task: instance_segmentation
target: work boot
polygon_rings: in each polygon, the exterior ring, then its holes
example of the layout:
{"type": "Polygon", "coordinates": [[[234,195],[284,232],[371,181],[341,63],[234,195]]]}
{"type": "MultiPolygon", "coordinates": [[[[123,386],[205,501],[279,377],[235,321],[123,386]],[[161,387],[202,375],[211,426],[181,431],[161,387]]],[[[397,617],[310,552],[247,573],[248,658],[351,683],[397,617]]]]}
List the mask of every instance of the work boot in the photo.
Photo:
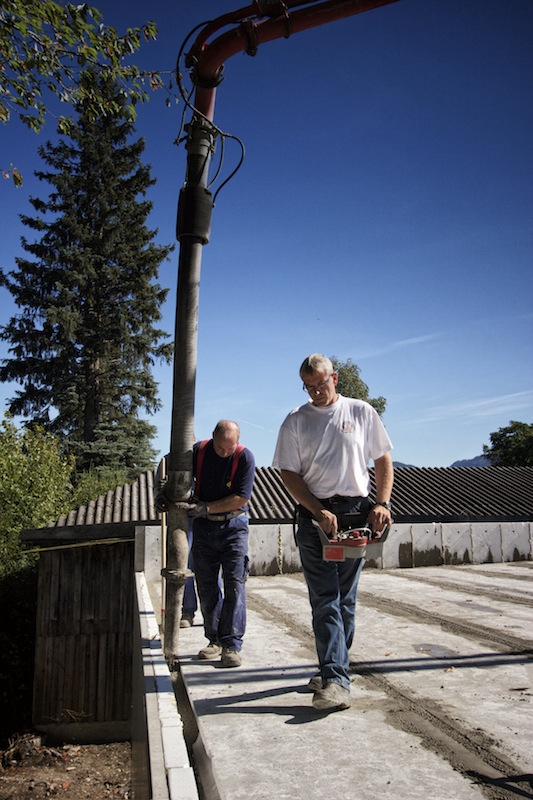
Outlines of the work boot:
{"type": "Polygon", "coordinates": [[[312,677],[309,681],[306,686],[306,691],[314,693],[323,688],[323,683],[321,673],[318,673],[312,677]]]}
{"type": "Polygon", "coordinates": [[[224,647],[222,651],[221,661],[222,665],[226,667],[240,667],[242,662],[240,653],[238,651],[229,649],[224,647]]]}
{"type": "Polygon", "coordinates": [[[349,708],[351,704],[350,690],[344,688],[338,683],[330,682],[323,688],[315,692],[312,702],[313,707],[318,710],[339,709],[339,710],[349,708]]]}
{"type": "Polygon", "coordinates": [[[193,616],[188,614],[184,614],[181,618],[180,623],[180,628],[187,628],[192,627],[193,623],[193,616]]]}
{"type": "Polygon", "coordinates": [[[211,660],[216,659],[221,652],[222,648],[218,644],[214,643],[211,643],[199,651],[198,656],[199,659],[207,660],[211,660]]]}

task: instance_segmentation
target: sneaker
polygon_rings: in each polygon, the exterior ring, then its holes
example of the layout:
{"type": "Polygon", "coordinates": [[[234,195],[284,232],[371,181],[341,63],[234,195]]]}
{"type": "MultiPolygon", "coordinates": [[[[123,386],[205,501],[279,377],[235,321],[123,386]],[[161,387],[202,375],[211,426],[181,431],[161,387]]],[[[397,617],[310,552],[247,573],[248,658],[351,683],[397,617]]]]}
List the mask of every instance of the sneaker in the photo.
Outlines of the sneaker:
{"type": "Polygon", "coordinates": [[[226,667],[240,667],[242,662],[240,653],[238,651],[229,649],[224,647],[222,651],[221,661],[222,665],[226,667]]]}
{"type": "Polygon", "coordinates": [[[312,677],[309,681],[306,686],[306,691],[311,692],[315,692],[323,688],[322,674],[318,673],[312,677]]]}
{"type": "Polygon", "coordinates": [[[198,658],[205,660],[211,660],[217,658],[220,653],[221,653],[222,649],[218,644],[214,643],[210,643],[209,645],[199,651],[198,658]]]}
{"type": "Polygon", "coordinates": [[[350,690],[343,688],[339,683],[330,682],[324,687],[315,692],[312,703],[313,707],[318,710],[337,709],[347,709],[351,706],[350,690]]]}
{"type": "Polygon", "coordinates": [[[191,615],[184,615],[181,617],[180,624],[180,628],[187,628],[192,627],[193,623],[193,616],[191,615]]]}

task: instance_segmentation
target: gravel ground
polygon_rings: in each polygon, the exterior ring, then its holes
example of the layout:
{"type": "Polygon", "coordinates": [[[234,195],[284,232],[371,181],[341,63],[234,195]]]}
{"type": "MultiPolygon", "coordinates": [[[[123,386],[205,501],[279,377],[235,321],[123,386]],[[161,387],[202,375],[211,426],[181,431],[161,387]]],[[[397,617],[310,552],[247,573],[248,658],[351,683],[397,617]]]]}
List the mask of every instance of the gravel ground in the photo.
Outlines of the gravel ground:
{"type": "Polygon", "coordinates": [[[94,745],[65,745],[57,747],[50,747],[43,744],[38,736],[23,735],[14,738],[8,749],[0,752],[0,800],[40,800],[44,798],[57,798],[61,800],[105,800],[109,798],[128,799],[132,797],[131,786],[131,747],[129,742],[94,745]]]}

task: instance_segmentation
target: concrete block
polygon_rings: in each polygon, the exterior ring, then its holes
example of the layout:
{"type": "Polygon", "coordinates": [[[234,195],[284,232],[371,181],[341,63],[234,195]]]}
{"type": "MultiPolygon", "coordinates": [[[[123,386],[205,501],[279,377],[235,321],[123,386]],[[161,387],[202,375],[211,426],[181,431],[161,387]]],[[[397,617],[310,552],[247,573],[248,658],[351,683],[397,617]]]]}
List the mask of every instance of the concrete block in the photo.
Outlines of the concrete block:
{"type": "Polygon", "coordinates": [[[249,532],[249,543],[250,573],[253,575],[272,575],[279,574],[279,530],[280,526],[276,524],[270,525],[259,525],[251,526],[249,532]]]}
{"type": "Polygon", "coordinates": [[[448,565],[469,564],[473,563],[473,553],[470,523],[448,523],[442,526],[443,530],[442,535],[442,550],[444,557],[444,563],[448,565]]]}
{"type": "Polygon", "coordinates": [[[401,542],[404,541],[410,542],[410,535],[409,526],[392,524],[390,531],[382,549],[382,555],[380,561],[380,568],[385,569],[400,568],[400,556],[399,551],[401,542]]]}
{"type": "MultiPolygon", "coordinates": [[[[163,723],[172,722],[173,724],[176,719],[176,698],[174,693],[166,691],[162,693],[158,691],[158,706],[159,716],[162,722],[163,723]]],[[[181,718],[178,716],[179,723],[181,726],[181,718]]],[[[178,724],[178,722],[174,723],[178,724]]]]}
{"type": "Polygon", "coordinates": [[[500,523],[501,530],[502,558],[504,562],[509,562],[532,559],[532,524],[529,522],[508,522],[506,523],[500,523]]]}
{"type": "Polygon", "coordinates": [[[293,527],[292,525],[280,525],[283,558],[282,571],[284,573],[301,572],[301,562],[299,550],[296,544],[293,527]]]}
{"type": "Polygon", "coordinates": [[[175,768],[183,768],[191,766],[183,734],[183,729],[181,723],[169,724],[163,722],[161,726],[161,733],[163,745],[164,759],[165,767],[167,770],[175,768]]]}
{"type": "Polygon", "coordinates": [[[471,526],[472,538],[472,549],[473,563],[477,564],[488,563],[500,563],[502,559],[501,532],[499,523],[473,523],[471,526]]]}
{"type": "Polygon", "coordinates": [[[443,542],[443,526],[436,523],[428,523],[424,524],[410,525],[411,531],[413,554],[412,567],[431,566],[441,566],[443,562],[444,545],[443,542]]]}
{"type": "Polygon", "coordinates": [[[198,800],[199,796],[193,769],[189,767],[180,769],[173,768],[168,771],[168,783],[170,796],[170,800],[198,800]]]}
{"type": "Polygon", "coordinates": [[[161,586],[162,546],[162,534],[160,525],[144,526],[145,565],[144,569],[146,580],[148,585],[161,586]]]}

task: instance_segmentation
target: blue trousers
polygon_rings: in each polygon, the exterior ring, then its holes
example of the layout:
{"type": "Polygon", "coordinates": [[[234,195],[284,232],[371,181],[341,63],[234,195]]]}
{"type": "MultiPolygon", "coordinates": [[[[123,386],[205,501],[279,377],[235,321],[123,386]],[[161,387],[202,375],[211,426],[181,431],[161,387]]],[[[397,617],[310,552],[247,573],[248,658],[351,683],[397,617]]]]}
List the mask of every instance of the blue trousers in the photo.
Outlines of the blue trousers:
{"type": "Polygon", "coordinates": [[[205,634],[210,643],[216,643],[225,648],[240,651],[246,626],[246,581],[249,570],[248,547],[248,517],[242,516],[223,523],[214,522],[200,518],[194,521],[194,530],[192,552],[194,562],[197,591],[204,622],[205,634]],[[222,575],[222,591],[219,582],[220,571],[222,575]]]}
{"type": "MultiPolygon", "coordinates": [[[[193,618],[197,610],[198,606],[195,585],[195,577],[189,577],[185,582],[182,606],[182,616],[185,616],[193,618]]],[[[194,573],[194,561],[191,550],[192,546],[192,529],[188,533],[189,554],[188,561],[188,568],[194,573]]]]}
{"type": "MultiPolygon", "coordinates": [[[[349,652],[354,640],[356,602],[359,579],[365,559],[348,558],[343,562],[324,561],[322,555],[322,547],[317,530],[310,519],[300,515],[298,519],[297,539],[304,576],[307,584],[312,612],[312,622],[320,670],[324,682],[335,682],[348,689],[350,685],[349,662],[349,652]]],[[[365,510],[369,503],[365,499],[355,502],[340,504],[330,510],[339,513],[353,513],[365,510]]]]}

